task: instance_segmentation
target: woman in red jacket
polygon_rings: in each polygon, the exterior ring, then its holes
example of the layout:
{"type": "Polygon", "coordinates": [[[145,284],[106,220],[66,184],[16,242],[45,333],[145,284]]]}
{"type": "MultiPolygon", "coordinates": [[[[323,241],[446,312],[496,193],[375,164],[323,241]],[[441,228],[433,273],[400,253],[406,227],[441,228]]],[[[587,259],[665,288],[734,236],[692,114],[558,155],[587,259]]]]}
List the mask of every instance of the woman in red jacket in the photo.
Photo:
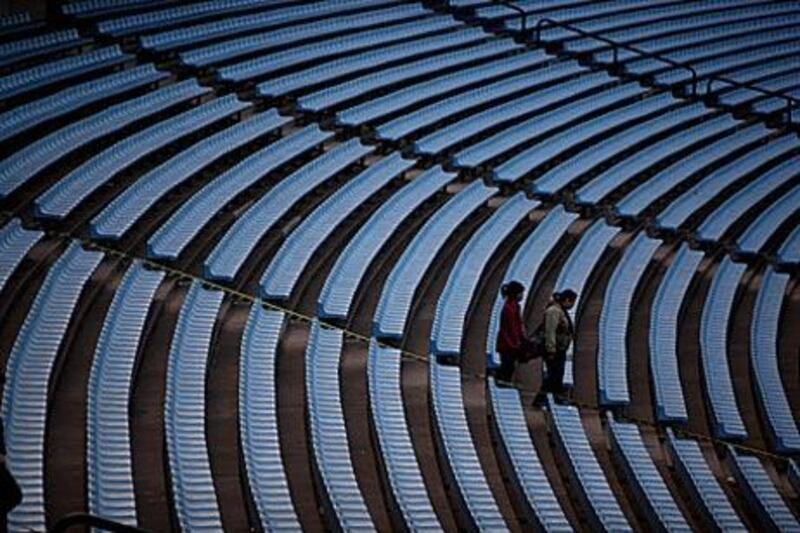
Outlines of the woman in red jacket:
{"type": "Polygon", "coordinates": [[[524,286],[515,280],[502,285],[501,294],[505,300],[501,313],[498,334],[496,344],[496,351],[500,354],[501,364],[495,376],[498,381],[511,382],[515,367],[515,362],[523,353],[525,341],[525,332],[521,314],[521,308],[520,303],[524,293],[524,286]]]}

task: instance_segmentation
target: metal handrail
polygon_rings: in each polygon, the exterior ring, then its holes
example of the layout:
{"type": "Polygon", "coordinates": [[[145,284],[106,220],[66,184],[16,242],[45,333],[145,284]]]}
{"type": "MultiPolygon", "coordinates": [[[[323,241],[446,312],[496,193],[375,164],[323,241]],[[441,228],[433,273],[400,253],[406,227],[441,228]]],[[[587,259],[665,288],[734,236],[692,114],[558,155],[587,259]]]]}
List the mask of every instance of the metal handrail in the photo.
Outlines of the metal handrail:
{"type": "Polygon", "coordinates": [[[505,0],[492,0],[496,3],[500,4],[513,10],[520,14],[522,31],[523,37],[527,32],[527,20],[528,14],[525,10],[509,1],[505,0]]]}
{"type": "Polygon", "coordinates": [[[110,520],[89,514],[81,513],[70,513],[60,518],[49,532],[52,533],[61,533],[72,527],[82,525],[88,526],[118,533],[147,533],[147,531],[142,529],[126,525],[110,520]]]}
{"type": "Polygon", "coordinates": [[[613,50],[613,63],[616,67],[618,63],[618,48],[622,48],[633,52],[644,57],[658,60],[677,68],[688,70],[692,75],[692,95],[697,96],[697,85],[698,75],[696,70],[690,65],[678,62],[669,58],[660,55],[645,51],[630,45],[623,43],[619,43],[596,33],[586,31],[566,23],[547,18],[542,18],[537,21],[535,32],[535,41],[537,45],[541,45],[541,31],[545,25],[562,27],[584,37],[592,38],[605,43],[611,46],[613,50]]]}
{"type": "Polygon", "coordinates": [[[711,88],[714,82],[721,82],[735,87],[748,89],[774,98],[783,99],[786,103],[786,122],[792,124],[792,111],[794,107],[800,109],[800,101],[788,94],[774,91],[760,87],[740,82],[716,75],[712,75],[709,79],[706,85],[706,93],[711,93],[711,88]]]}

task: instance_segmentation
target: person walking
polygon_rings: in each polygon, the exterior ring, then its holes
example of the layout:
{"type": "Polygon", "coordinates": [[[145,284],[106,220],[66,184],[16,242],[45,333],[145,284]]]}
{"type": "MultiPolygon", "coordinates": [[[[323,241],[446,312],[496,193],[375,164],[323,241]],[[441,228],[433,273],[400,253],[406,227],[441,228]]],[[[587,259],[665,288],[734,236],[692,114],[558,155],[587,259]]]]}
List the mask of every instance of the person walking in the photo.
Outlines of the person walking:
{"type": "Polygon", "coordinates": [[[567,289],[554,294],[544,313],[544,358],[546,369],[546,375],[542,387],[542,392],[547,393],[561,394],[565,392],[563,381],[567,352],[574,339],[574,327],[568,311],[574,306],[578,296],[572,289],[567,289]]]}
{"type": "Polygon", "coordinates": [[[514,374],[516,360],[521,356],[525,345],[525,332],[521,312],[520,304],[525,290],[523,285],[515,280],[502,285],[501,292],[504,302],[501,313],[496,345],[496,351],[500,354],[501,364],[495,375],[496,381],[510,383],[514,374]]]}

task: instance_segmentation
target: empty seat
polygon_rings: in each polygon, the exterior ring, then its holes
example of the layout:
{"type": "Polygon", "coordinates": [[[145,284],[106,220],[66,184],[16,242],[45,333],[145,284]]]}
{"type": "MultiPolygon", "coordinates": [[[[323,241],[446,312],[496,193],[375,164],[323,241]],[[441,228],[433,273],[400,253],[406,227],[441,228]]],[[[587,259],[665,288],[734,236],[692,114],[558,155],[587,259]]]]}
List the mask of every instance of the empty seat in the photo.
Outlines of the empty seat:
{"type": "Polygon", "coordinates": [[[374,315],[373,334],[380,339],[402,339],[414,294],[425,273],[444,244],[458,226],[495,193],[496,189],[486,186],[480,181],[475,181],[452,198],[428,220],[415,236],[395,265],[384,284],[378,306],[374,315]]]}
{"type": "Polygon", "coordinates": [[[76,29],[71,28],[0,44],[0,65],[7,65],[27,59],[78,47],[91,41],[91,39],[81,37],[76,29]]]}
{"type": "Polygon", "coordinates": [[[411,217],[417,208],[432,197],[456,176],[444,171],[437,165],[415,179],[412,183],[402,188],[378,208],[345,247],[332,269],[319,296],[318,307],[318,314],[321,318],[344,320],[348,317],[357,290],[364,278],[368,269],[379,253],[387,244],[400,226],[411,217]]]}
{"type": "Polygon", "coordinates": [[[287,238],[266,269],[260,280],[260,294],[266,299],[277,301],[285,301],[289,299],[297,282],[314,254],[339,225],[376,193],[413,166],[414,162],[402,158],[400,154],[395,153],[368,168],[335,192],[302,221],[287,238]]]}
{"type": "Polygon", "coordinates": [[[783,265],[800,263],[800,226],[798,226],[786,238],[780,248],[777,255],[778,262],[783,265]]]}
{"type": "Polygon", "coordinates": [[[793,459],[789,460],[788,475],[789,480],[792,485],[796,491],[800,491],[800,466],[798,466],[798,462],[793,459]]]}
{"type": "Polygon", "coordinates": [[[762,251],[776,230],[790,218],[800,208],[800,186],[796,186],[790,190],[767,207],[748,226],[737,240],[737,253],[741,254],[754,255],[762,251]]]}
{"type": "Polygon", "coordinates": [[[279,339],[283,328],[284,316],[282,312],[267,310],[256,302],[253,306],[242,338],[239,369],[239,427],[241,448],[249,486],[263,530],[299,530],[300,526],[289,488],[282,457],[277,416],[277,396],[276,364],[279,339]]]}
{"type": "Polygon", "coordinates": [[[440,446],[439,453],[452,476],[461,499],[464,503],[468,517],[476,530],[485,531],[505,531],[508,527],[502,515],[483,471],[466,417],[462,394],[460,369],[456,366],[443,365],[431,360],[429,364],[433,422],[440,446]]]}
{"type": "Polygon", "coordinates": [[[431,334],[431,351],[437,358],[458,359],[461,354],[461,346],[469,308],[484,273],[497,249],[523,219],[538,205],[538,201],[527,199],[523,193],[518,193],[505,201],[495,212],[471,237],[460,253],[451,271],[437,304],[431,334]]]}
{"type": "Polygon", "coordinates": [[[83,250],[79,244],[72,243],[48,273],[31,306],[15,341],[6,366],[6,381],[3,391],[2,417],[5,430],[6,464],[22,490],[23,500],[8,514],[8,525],[11,530],[45,530],[45,437],[49,390],[57,357],[81,294],[93,273],[103,259],[103,253],[83,250]]]}
{"type": "Polygon", "coordinates": [[[211,467],[206,436],[206,372],[216,319],[224,296],[223,292],[206,290],[199,281],[194,281],[183,304],[173,335],[167,365],[166,392],[164,410],[164,427],[172,500],[180,528],[186,531],[221,531],[222,524],[211,467]]]}
{"type": "Polygon", "coordinates": [[[121,140],[80,164],[35,200],[36,217],[63,219],[75,210],[80,203],[122,171],[136,161],[184,136],[208,126],[217,121],[240,112],[247,108],[247,104],[238,100],[234,94],[211,101],[168,119],[155,124],[121,140]]]}
{"type": "Polygon", "coordinates": [[[24,230],[22,223],[18,218],[13,218],[0,229],[0,291],[1,293],[8,280],[20,264],[32,247],[44,236],[44,232],[35,230],[24,230]]]}
{"type": "Polygon", "coordinates": [[[786,290],[789,280],[789,275],[776,273],[772,268],[768,268],[764,276],[753,313],[750,336],[750,353],[751,367],[760,402],[765,412],[768,430],[776,450],[780,453],[788,454],[800,452],[800,434],[788,402],[780,369],[777,349],[778,345],[781,311],[786,290]]]}
{"type": "Polygon", "coordinates": [[[314,188],[327,181],[347,167],[355,163],[372,150],[354,138],[334,148],[305,165],[275,185],[236,220],[204,261],[204,275],[215,280],[232,281],[261,238],[273,227],[275,223],[314,188]]]}
{"type": "Polygon", "coordinates": [[[129,268],[117,290],[103,324],[92,362],[87,395],[87,430],[86,437],[87,487],[89,510],[92,514],[131,526],[137,526],[137,511],[133,477],[132,446],[129,416],[135,367],[142,340],[146,320],[157,290],[165,273],[146,269],[135,261],[129,268]]]}
{"type": "Polygon", "coordinates": [[[599,321],[599,341],[597,351],[598,381],[601,406],[624,406],[630,403],[630,397],[628,383],[628,350],[627,346],[628,326],[634,304],[634,295],[654,254],[661,244],[658,240],[649,238],[645,233],[640,233],[626,249],[607,285],[599,321]]]}
{"type": "Polygon", "coordinates": [[[350,451],[340,392],[339,366],[343,344],[343,335],[341,331],[323,327],[314,320],[305,355],[305,380],[310,436],[316,466],[323,483],[322,489],[342,530],[373,530],[374,526],[355,476],[350,451]]]}
{"type": "Polygon", "coordinates": [[[637,502],[644,511],[645,518],[654,530],[677,531],[692,531],[657,468],[644,442],[636,424],[618,422],[609,414],[607,420],[614,452],[621,463],[627,480],[634,489],[637,502]]]}
{"type": "Polygon", "coordinates": [[[706,391],[710,404],[712,416],[712,423],[716,435],[722,439],[743,440],[747,438],[747,432],[740,414],[733,386],[729,364],[727,348],[736,292],[741,278],[747,268],[745,264],[733,263],[727,256],[719,266],[704,304],[701,319],[700,330],[701,359],[706,391]]]}
{"type": "MultiPolygon", "coordinates": [[[[552,209],[548,214],[536,227],[518,248],[502,279],[504,283],[515,280],[530,284],[523,298],[522,309],[526,307],[527,298],[532,294],[532,290],[537,284],[539,271],[548,256],[553,253],[557,244],[566,233],[570,225],[577,219],[578,215],[566,212],[563,207],[559,206],[552,209]]],[[[498,295],[491,311],[486,344],[487,366],[492,367],[500,366],[499,354],[495,350],[501,312],[504,301],[502,295],[498,295]]]]}
{"type": "Polygon", "coordinates": [[[699,251],[691,250],[687,244],[683,244],[667,270],[660,284],[651,308],[649,338],[650,367],[654,385],[657,417],[660,422],[686,424],[688,419],[682,383],[679,372],[678,353],[678,330],[681,323],[681,309],[690,285],[704,254],[699,251]]]}
{"type": "Polygon", "coordinates": [[[406,525],[411,531],[430,530],[440,530],[441,526],[428,494],[416,455],[405,414],[401,385],[401,353],[397,349],[379,346],[373,338],[370,343],[367,373],[369,383],[370,411],[384,465],[393,497],[402,514],[406,525]]]}

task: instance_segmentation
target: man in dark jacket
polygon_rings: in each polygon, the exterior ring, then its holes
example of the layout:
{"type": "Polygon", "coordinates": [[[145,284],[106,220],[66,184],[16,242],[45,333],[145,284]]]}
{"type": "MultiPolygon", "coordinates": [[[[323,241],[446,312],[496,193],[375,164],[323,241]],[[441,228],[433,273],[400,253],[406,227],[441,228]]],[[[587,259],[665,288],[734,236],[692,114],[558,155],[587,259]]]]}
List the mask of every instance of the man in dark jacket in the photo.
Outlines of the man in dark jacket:
{"type": "Polygon", "coordinates": [[[577,295],[573,290],[567,289],[560,292],[555,293],[544,314],[544,346],[545,350],[544,359],[546,367],[546,377],[543,383],[542,391],[557,394],[564,394],[563,379],[567,352],[573,340],[574,330],[569,311],[575,304],[577,295]]]}

